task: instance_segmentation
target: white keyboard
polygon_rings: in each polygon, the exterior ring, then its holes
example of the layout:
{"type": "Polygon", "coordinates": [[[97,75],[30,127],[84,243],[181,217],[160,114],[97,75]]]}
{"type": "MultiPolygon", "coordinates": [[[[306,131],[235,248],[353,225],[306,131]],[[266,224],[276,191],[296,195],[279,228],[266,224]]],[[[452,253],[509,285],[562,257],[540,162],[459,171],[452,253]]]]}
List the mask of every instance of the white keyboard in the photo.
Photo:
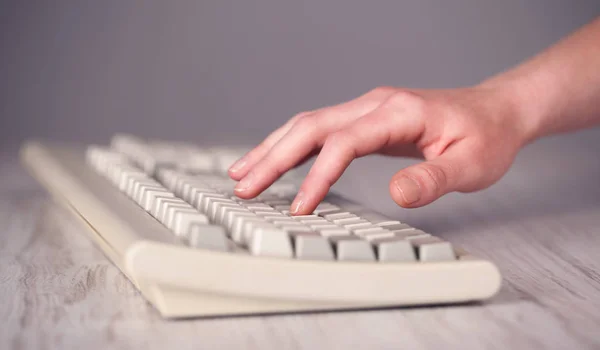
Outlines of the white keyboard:
{"type": "Polygon", "coordinates": [[[452,303],[484,300],[493,296],[500,287],[501,277],[496,267],[489,261],[475,257],[435,236],[383,215],[331,192],[311,215],[290,216],[289,209],[299,183],[292,173],[286,175],[255,199],[243,200],[233,194],[234,181],[227,177],[227,168],[245,151],[234,148],[201,148],[189,144],[147,140],[128,135],[115,135],[109,146],[80,146],[35,142],[24,144],[21,157],[34,176],[88,226],[90,235],[107,256],[125,274],[164,317],[235,315],[452,303]]]}

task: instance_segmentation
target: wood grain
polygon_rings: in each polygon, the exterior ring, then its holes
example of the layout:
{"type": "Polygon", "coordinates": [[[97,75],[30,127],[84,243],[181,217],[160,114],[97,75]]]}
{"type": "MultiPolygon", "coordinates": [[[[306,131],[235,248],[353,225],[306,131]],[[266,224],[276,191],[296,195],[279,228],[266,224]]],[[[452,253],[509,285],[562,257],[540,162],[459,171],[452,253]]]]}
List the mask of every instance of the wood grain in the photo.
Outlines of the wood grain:
{"type": "Polygon", "coordinates": [[[17,163],[16,154],[0,154],[0,247],[0,349],[133,349],[199,349],[399,349],[433,349],[450,348],[473,349],[600,349],[600,155],[600,132],[591,134],[543,142],[524,149],[513,168],[499,184],[481,193],[450,195],[426,208],[415,210],[401,210],[393,206],[386,193],[388,179],[399,165],[380,158],[359,160],[348,172],[335,189],[415,226],[425,229],[496,263],[504,276],[502,291],[488,303],[445,307],[401,308],[383,310],[164,321],[126,279],[81,232],[83,228],[36,184],[17,163]]]}

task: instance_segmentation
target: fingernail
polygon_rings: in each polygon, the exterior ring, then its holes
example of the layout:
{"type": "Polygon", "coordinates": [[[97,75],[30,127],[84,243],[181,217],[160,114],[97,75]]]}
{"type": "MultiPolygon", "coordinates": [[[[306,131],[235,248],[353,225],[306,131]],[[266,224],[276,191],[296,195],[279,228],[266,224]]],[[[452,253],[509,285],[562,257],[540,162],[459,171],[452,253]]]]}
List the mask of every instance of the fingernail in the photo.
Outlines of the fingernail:
{"type": "Polygon", "coordinates": [[[404,176],[395,181],[395,185],[401,194],[406,204],[411,204],[417,202],[421,197],[421,191],[420,187],[417,182],[412,179],[404,176]]]}
{"type": "Polygon", "coordinates": [[[229,172],[235,173],[245,166],[247,162],[246,157],[246,155],[238,160],[229,168],[229,172]]]}
{"type": "Polygon", "coordinates": [[[252,186],[254,178],[254,174],[255,173],[251,172],[245,176],[236,186],[234,189],[234,191],[242,192],[248,189],[252,186]]]}
{"type": "Polygon", "coordinates": [[[291,212],[292,214],[296,214],[301,211],[303,204],[304,206],[304,194],[303,192],[299,192],[294,200],[293,204],[292,205],[291,212]]]}

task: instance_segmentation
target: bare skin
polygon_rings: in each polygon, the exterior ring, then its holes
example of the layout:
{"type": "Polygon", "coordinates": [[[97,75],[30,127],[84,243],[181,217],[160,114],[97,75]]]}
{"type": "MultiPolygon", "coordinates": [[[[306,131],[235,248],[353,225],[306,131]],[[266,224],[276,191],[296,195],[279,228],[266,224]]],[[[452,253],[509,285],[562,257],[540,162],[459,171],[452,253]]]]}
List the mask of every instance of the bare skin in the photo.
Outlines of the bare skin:
{"type": "Polygon", "coordinates": [[[379,87],[347,103],[298,114],[270,135],[229,169],[229,176],[239,182],[235,189],[236,195],[246,199],[256,197],[283,174],[313,156],[318,155],[291,207],[292,215],[310,214],[354,159],[374,153],[396,156],[421,157],[424,161],[399,171],[391,179],[389,189],[392,199],[404,208],[416,208],[426,205],[451,192],[473,192],[487,188],[496,182],[507,172],[520,148],[535,139],[552,134],[580,129],[600,123],[600,17],[540,54],[512,69],[490,78],[475,86],[444,90],[420,90],[390,87],[379,87]]]}

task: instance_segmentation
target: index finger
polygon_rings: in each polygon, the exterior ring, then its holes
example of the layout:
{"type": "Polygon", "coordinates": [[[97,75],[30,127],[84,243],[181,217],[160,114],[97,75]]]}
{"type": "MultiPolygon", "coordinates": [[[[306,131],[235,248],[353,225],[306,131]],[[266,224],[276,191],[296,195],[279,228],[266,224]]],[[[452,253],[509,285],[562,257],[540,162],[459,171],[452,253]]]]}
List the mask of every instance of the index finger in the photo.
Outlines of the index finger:
{"type": "Polygon", "coordinates": [[[298,121],[310,116],[314,116],[320,118],[338,118],[340,125],[356,119],[371,112],[375,109],[388,97],[392,94],[394,90],[390,88],[377,88],[355,99],[331,107],[327,107],[308,112],[304,112],[297,115],[270,135],[258,146],[252,150],[231,166],[229,170],[229,174],[231,178],[238,181],[244,178],[256,164],[260,162],[273,148],[283,137],[289,133],[298,121]]]}

